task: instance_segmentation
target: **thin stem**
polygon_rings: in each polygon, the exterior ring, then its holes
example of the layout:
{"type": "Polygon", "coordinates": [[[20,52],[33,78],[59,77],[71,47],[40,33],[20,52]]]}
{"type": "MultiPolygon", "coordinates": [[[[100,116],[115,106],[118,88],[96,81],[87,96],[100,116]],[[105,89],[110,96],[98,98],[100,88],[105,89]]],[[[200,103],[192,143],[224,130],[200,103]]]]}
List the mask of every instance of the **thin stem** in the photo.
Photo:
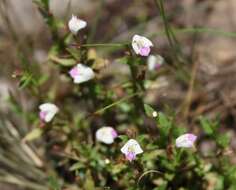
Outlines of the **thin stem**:
{"type": "Polygon", "coordinates": [[[84,44],[80,46],[82,47],[126,47],[128,43],[102,43],[98,44],[84,44]]]}
{"type": "Polygon", "coordinates": [[[161,16],[164,23],[165,31],[169,44],[172,48],[174,47],[173,44],[171,37],[171,33],[170,32],[169,27],[165,13],[163,4],[162,0],[155,0],[155,3],[157,7],[160,11],[161,16]]]}
{"type": "Polygon", "coordinates": [[[110,109],[110,108],[115,106],[119,104],[132,98],[136,96],[141,94],[143,92],[139,92],[132,94],[121,99],[107,106],[105,106],[105,107],[100,109],[93,113],[93,115],[99,114],[103,112],[108,109],[110,109]]]}
{"type": "Polygon", "coordinates": [[[183,29],[174,28],[174,31],[177,33],[204,33],[213,35],[217,36],[232,37],[232,38],[236,37],[236,32],[228,32],[221,30],[212,28],[200,27],[196,27],[192,28],[190,27],[188,28],[181,28],[183,29]]]}
{"type": "Polygon", "coordinates": [[[185,99],[184,106],[184,110],[183,112],[184,118],[187,118],[189,112],[190,106],[192,99],[193,94],[194,86],[195,81],[198,67],[199,62],[197,61],[196,61],[193,66],[190,80],[189,84],[189,88],[185,99]]]}

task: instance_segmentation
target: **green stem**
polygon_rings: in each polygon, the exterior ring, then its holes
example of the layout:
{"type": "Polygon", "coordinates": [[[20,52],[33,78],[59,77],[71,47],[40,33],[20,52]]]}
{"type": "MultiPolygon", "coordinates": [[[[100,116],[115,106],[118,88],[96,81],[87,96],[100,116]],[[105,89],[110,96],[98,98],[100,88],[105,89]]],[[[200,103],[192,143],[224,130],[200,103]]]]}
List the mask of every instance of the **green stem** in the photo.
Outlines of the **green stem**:
{"type": "Polygon", "coordinates": [[[188,27],[190,28],[181,28],[183,29],[174,28],[174,31],[177,33],[181,33],[179,34],[184,33],[182,34],[189,33],[204,33],[213,35],[218,36],[231,37],[233,38],[236,37],[236,32],[226,32],[222,30],[212,28],[198,27],[194,28],[188,27]]]}
{"type": "Polygon", "coordinates": [[[80,46],[82,47],[125,47],[130,43],[102,43],[98,44],[84,44],[80,46]]]}
{"type": "Polygon", "coordinates": [[[168,40],[169,44],[171,47],[172,49],[174,46],[174,45],[172,41],[171,34],[167,19],[165,14],[164,7],[162,0],[155,0],[155,3],[158,8],[160,11],[161,16],[164,23],[165,32],[168,40]]]}
{"type": "Polygon", "coordinates": [[[103,112],[108,109],[110,109],[110,108],[115,106],[119,104],[132,98],[136,96],[141,94],[141,92],[137,93],[135,93],[120,99],[120,100],[117,101],[107,106],[105,106],[105,107],[100,109],[93,113],[94,115],[99,114],[103,112]]]}
{"type": "MultiPolygon", "coordinates": [[[[139,69],[136,57],[132,56],[128,58],[128,62],[127,63],[129,67],[131,75],[132,87],[133,93],[137,93],[141,92],[145,90],[143,83],[143,80],[138,78],[139,69]]],[[[138,117],[144,113],[144,105],[143,98],[140,96],[136,96],[133,101],[134,106],[135,110],[135,115],[138,117]]],[[[130,47],[129,49],[130,53],[131,53],[130,47]]]]}
{"type": "Polygon", "coordinates": [[[184,149],[183,148],[179,148],[178,150],[177,148],[177,153],[174,161],[175,165],[174,163],[175,167],[178,167],[181,160],[182,155],[184,151],[184,149]]]}
{"type": "MultiPolygon", "coordinates": [[[[168,22],[168,20],[165,11],[163,0],[155,0],[156,5],[160,12],[164,25],[166,35],[170,46],[173,52],[174,58],[176,60],[180,63],[184,63],[185,62],[183,58],[183,54],[182,54],[180,46],[178,40],[177,40],[174,32],[170,26],[168,22]]],[[[177,64],[176,66],[178,66],[177,64]]]]}

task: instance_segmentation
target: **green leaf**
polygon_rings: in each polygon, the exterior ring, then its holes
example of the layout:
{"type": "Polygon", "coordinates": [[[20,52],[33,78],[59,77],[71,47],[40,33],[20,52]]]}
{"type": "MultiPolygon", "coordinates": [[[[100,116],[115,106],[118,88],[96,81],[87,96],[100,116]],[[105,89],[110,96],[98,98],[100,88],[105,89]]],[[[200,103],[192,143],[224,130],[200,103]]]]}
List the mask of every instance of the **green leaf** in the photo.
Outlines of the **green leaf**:
{"type": "Polygon", "coordinates": [[[225,148],[229,145],[230,141],[230,138],[228,134],[221,134],[217,135],[217,136],[216,140],[219,145],[223,148],[225,148]]]}
{"type": "Polygon", "coordinates": [[[127,166],[121,163],[114,165],[112,165],[112,170],[111,171],[113,175],[116,175],[123,171],[125,169],[126,169],[127,166]]]}
{"type": "Polygon", "coordinates": [[[211,124],[209,120],[203,117],[200,117],[200,122],[201,126],[206,134],[209,135],[213,135],[214,134],[214,130],[212,125],[211,124]]]}
{"type": "Polygon", "coordinates": [[[124,56],[124,57],[117,59],[117,62],[121,64],[127,64],[128,60],[128,58],[124,56]]]}
{"type": "Polygon", "coordinates": [[[70,167],[70,169],[68,170],[73,171],[77,170],[83,168],[84,168],[84,164],[80,162],[78,162],[74,164],[70,167]]]}
{"type": "Polygon", "coordinates": [[[49,58],[49,60],[50,60],[56,63],[66,67],[70,67],[76,64],[76,61],[73,59],[66,59],[57,57],[53,55],[52,54],[49,58]]]}
{"type": "Polygon", "coordinates": [[[124,135],[119,135],[118,138],[119,138],[124,142],[128,141],[129,137],[128,139],[128,136],[124,135]]]}
{"type": "Polygon", "coordinates": [[[145,112],[148,117],[152,117],[153,118],[155,116],[154,113],[158,113],[150,106],[151,105],[145,104],[144,105],[145,112]]]}
{"type": "Polygon", "coordinates": [[[159,112],[158,115],[158,122],[160,130],[161,135],[168,136],[170,130],[172,125],[168,118],[161,112],[159,112]]]}
{"type": "Polygon", "coordinates": [[[21,90],[22,89],[25,88],[31,84],[35,84],[36,86],[36,81],[34,79],[32,74],[27,72],[25,72],[22,76],[20,80],[19,86],[21,90]]]}
{"type": "Polygon", "coordinates": [[[34,129],[27,134],[24,138],[23,140],[26,141],[31,141],[36,139],[42,136],[43,132],[43,130],[39,128],[36,128],[34,129]]]}
{"type": "Polygon", "coordinates": [[[49,79],[49,75],[45,74],[41,76],[38,80],[38,85],[42,85],[43,84],[49,79]]]}
{"type": "Polygon", "coordinates": [[[88,170],[86,174],[86,176],[84,184],[84,189],[89,190],[94,190],[95,189],[95,185],[92,177],[91,174],[90,170],[88,170]]]}
{"type": "Polygon", "coordinates": [[[58,181],[55,177],[51,176],[50,176],[48,181],[50,189],[55,190],[61,190],[61,187],[58,181]]]}
{"type": "Polygon", "coordinates": [[[70,52],[70,54],[74,59],[78,60],[80,58],[80,54],[78,50],[76,49],[70,48],[68,48],[66,49],[69,54],[70,52]]]}

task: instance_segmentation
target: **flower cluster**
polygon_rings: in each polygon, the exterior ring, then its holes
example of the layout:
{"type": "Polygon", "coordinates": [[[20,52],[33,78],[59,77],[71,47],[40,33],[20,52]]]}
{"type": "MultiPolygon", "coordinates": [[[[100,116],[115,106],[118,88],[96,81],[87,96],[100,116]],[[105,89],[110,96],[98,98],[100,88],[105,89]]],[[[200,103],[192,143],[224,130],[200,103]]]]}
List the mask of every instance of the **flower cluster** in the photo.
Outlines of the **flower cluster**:
{"type": "MultiPolygon", "coordinates": [[[[145,56],[143,57],[149,56],[147,61],[148,65],[148,70],[152,71],[157,69],[164,63],[164,59],[158,55],[149,55],[151,51],[151,47],[153,47],[153,43],[147,38],[143,36],[135,34],[132,39],[132,47],[136,55],[145,56]]],[[[78,84],[83,83],[92,79],[95,77],[95,73],[92,68],[87,66],[82,63],[78,63],[77,65],[70,69],[69,73],[68,73],[73,80],[73,82],[78,84]]],[[[134,139],[130,139],[125,143],[121,149],[121,151],[125,156],[126,160],[132,161],[137,157],[135,156],[144,152],[139,143],[134,139]]],[[[96,131],[96,140],[109,145],[113,143],[118,136],[117,132],[114,128],[107,126],[102,127],[96,131]]],[[[39,116],[41,121],[46,123],[50,122],[59,111],[59,108],[55,104],[51,103],[44,103],[39,106],[40,111],[39,116]]],[[[72,15],[72,17],[68,23],[68,27],[70,31],[73,35],[77,35],[79,31],[87,26],[87,22],[78,18],[77,16],[72,15]]],[[[197,138],[194,134],[184,134],[176,139],[176,147],[181,147],[188,148],[193,147],[195,142],[197,138]]],[[[153,117],[157,117],[157,112],[153,112],[153,117]]]]}

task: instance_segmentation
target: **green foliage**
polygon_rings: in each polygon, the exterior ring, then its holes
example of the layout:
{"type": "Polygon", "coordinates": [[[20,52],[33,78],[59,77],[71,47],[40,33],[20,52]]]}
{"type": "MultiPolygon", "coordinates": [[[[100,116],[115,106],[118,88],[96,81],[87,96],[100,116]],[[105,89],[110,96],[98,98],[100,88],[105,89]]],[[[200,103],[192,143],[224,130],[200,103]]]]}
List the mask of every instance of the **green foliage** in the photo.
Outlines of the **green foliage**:
{"type": "MultiPolygon", "coordinates": [[[[229,136],[220,132],[221,128],[218,120],[213,121],[201,116],[198,125],[204,130],[198,132],[198,139],[195,148],[176,148],[175,139],[189,130],[186,124],[177,122],[174,109],[173,114],[163,111],[156,110],[150,105],[144,103],[146,90],[144,85],[147,73],[146,63],[145,59],[133,54],[129,44],[111,45],[122,47],[126,54],[118,59],[118,63],[126,65],[130,72],[128,76],[114,76],[122,79],[122,84],[117,84],[117,80],[113,80],[112,76],[110,81],[102,75],[104,60],[97,55],[91,58],[89,52],[93,44],[84,44],[79,43],[66,32],[60,35],[58,31],[61,27],[61,21],[57,21],[50,12],[48,0],[37,0],[36,2],[52,34],[53,43],[48,56],[47,66],[58,71],[61,78],[53,78],[53,74],[47,73],[29,64],[27,60],[22,60],[22,67],[23,73],[19,79],[19,88],[27,90],[35,97],[38,104],[51,100],[59,106],[60,110],[57,116],[49,123],[39,127],[41,122],[36,111],[30,114],[19,108],[16,101],[12,101],[12,110],[16,113],[23,115],[30,124],[34,124],[34,128],[25,137],[25,141],[32,141],[41,137],[46,139],[47,146],[44,153],[51,156],[59,177],[49,177],[49,188],[56,190],[65,188],[70,184],[74,184],[80,188],[91,190],[105,187],[113,189],[125,189],[130,190],[141,189],[168,190],[172,189],[181,190],[214,189],[218,190],[231,189],[236,189],[236,168],[231,166],[229,157],[226,153],[230,142],[229,136]],[[78,61],[82,62],[95,70],[96,78],[81,84],[73,84],[67,73],[78,61]],[[113,144],[107,145],[97,141],[95,135],[98,128],[111,124],[117,130],[119,135],[113,144]],[[136,159],[132,162],[127,161],[120,151],[121,147],[131,138],[138,141],[144,152],[137,155],[136,159]],[[212,140],[217,145],[208,159],[201,151],[201,145],[205,138],[212,140]]],[[[167,22],[162,1],[156,1],[161,11],[172,52],[179,62],[183,58],[173,32],[167,22]]],[[[107,46],[103,44],[94,44],[95,47],[107,46]]],[[[155,79],[159,76],[158,72],[153,78],[155,79]]]]}
{"type": "Polygon", "coordinates": [[[229,145],[230,139],[229,135],[227,134],[223,134],[219,133],[220,124],[218,120],[214,121],[215,122],[210,122],[207,118],[201,117],[199,119],[202,127],[207,136],[213,139],[215,139],[216,142],[220,147],[225,148],[229,145]]]}
{"type": "Polygon", "coordinates": [[[50,189],[55,190],[61,190],[61,187],[59,183],[55,177],[54,176],[50,176],[48,180],[49,181],[49,185],[50,189]]]}

